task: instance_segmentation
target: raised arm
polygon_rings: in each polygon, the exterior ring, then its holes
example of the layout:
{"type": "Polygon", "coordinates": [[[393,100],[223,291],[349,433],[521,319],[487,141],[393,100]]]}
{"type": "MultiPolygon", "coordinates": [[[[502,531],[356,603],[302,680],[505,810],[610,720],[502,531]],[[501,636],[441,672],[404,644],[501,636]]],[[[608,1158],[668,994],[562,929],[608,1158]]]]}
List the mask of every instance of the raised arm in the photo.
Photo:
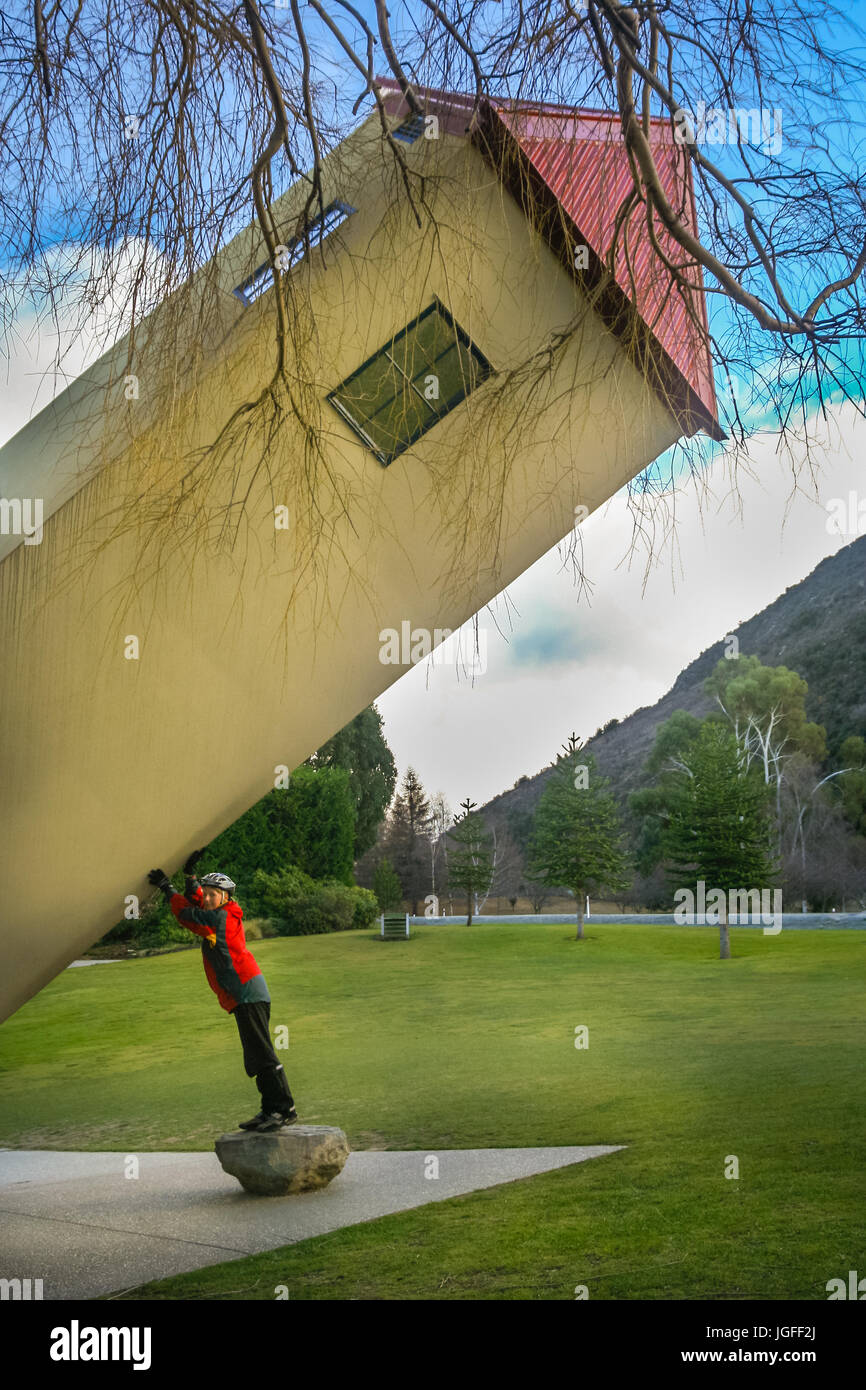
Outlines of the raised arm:
{"type": "Polygon", "coordinates": [[[195,874],[195,867],[205,852],[203,848],[190,854],[183,867],[185,878],[185,896],[190,903],[200,903],[202,896],[201,886],[195,874]]]}
{"type": "MultiPolygon", "coordinates": [[[[177,893],[168,877],[162,869],[153,869],[148,876],[148,881],[162,891],[173,914],[180,924],[207,940],[212,947],[215,943],[220,930],[224,931],[226,916],[225,910],[221,908],[210,910],[193,905],[185,895],[177,893]]],[[[193,895],[196,902],[201,900],[202,890],[193,877],[187,876],[187,884],[194,884],[193,895]]]]}

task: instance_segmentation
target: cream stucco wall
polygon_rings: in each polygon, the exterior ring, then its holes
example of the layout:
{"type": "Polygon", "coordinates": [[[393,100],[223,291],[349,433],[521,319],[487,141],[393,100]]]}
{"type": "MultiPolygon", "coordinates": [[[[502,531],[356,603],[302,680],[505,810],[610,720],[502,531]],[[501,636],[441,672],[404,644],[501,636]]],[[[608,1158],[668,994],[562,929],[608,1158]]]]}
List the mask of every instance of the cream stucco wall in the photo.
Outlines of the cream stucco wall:
{"type": "Polygon", "coordinates": [[[309,330],[302,358],[295,364],[297,400],[319,419],[326,445],[315,467],[316,509],[309,508],[311,462],[300,425],[290,421],[264,451],[259,438],[237,439],[217,462],[205,460],[190,473],[190,451],[209,443],[230,414],[267,382],[273,351],[273,291],[245,309],[229,292],[263,257],[254,232],[246,233],[218,259],[220,283],[209,322],[190,307],[190,341],[178,360],[141,351],[141,399],[123,400],[124,351],[108,355],[79,390],[75,430],[62,396],[0,453],[5,495],[45,495],[47,518],[41,545],[14,544],[0,564],[0,650],[4,652],[0,733],[0,877],[4,962],[0,1016],[8,1016],[123,916],[127,895],[149,896],[146,871],[157,863],[173,873],[191,849],[206,843],[273,787],[279,766],[293,768],[408,669],[382,663],[380,633],[385,628],[455,629],[573,529],[575,505],[598,506],[675,440],[679,429],[600,322],[582,306],[577,289],[473,147],[450,135],[407,148],[407,161],[424,170],[438,234],[424,212],[419,230],[394,171],[382,164],[369,122],[329,162],[327,191],[359,209],[330,244],[293,273],[296,313],[309,330]],[[435,293],[495,366],[498,374],[385,469],[324,400],[325,394],[428,305],[435,293]],[[572,320],[576,331],[561,354],[531,380],[507,377],[572,320]],[[288,508],[289,530],[274,528],[275,505],[288,508]],[[126,658],[130,636],[138,639],[138,659],[126,658]],[[234,531],[219,537],[227,506],[234,531]]]}

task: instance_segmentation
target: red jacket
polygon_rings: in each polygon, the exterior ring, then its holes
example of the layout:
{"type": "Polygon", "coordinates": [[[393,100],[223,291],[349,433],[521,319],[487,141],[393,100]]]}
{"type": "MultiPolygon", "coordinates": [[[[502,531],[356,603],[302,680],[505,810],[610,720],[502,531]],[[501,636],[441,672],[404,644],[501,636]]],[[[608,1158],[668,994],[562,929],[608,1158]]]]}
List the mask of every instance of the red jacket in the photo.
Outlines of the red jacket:
{"type": "Polygon", "coordinates": [[[233,898],[217,909],[202,909],[203,891],[197,880],[187,879],[187,896],[176,892],[170,900],[169,905],[177,921],[202,938],[202,957],[206,976],[222,1007],[230,1013],[241,1003],[271,1000],[264,977],[252,954],[247,947],[243,927],[243,911],[233,898]]]}

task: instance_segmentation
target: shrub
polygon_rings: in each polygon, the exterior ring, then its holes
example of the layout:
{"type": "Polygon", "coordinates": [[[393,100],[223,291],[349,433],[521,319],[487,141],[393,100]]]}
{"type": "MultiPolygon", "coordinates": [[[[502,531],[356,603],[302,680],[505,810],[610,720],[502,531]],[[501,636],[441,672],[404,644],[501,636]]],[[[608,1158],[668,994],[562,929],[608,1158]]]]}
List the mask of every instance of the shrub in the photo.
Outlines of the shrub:
{"type": "Polygon", "coordinates": [[[257,920],[261,931],[262,938],[272,938],[284,933],[281,930],[283,924],[281,919],[271,918],[262,918],[257,920]]]}
{"type": "Polygon", "coordinates": [[[306,874],[295,866],[288,866],[270,873],[260,870],[253,875],[253,894],[260,905],[262,914],[273,919],[283,919],[289,917],[289,907],[297,901],[300,896],[314,887],[314,881],[306,874]]]}
{"type": "Polygon", "coordinates": [[[358,887],[354,889],[355,905],[352,927],[358,929],[366,929],[373,925],[379,914],[379,905],[375,893],[367,889],[358,887]]]}
{"type": "Polygon", "coordinates": [[[315,901],[315,895],[306,895],[293,906],[291,918],[285,921],[285,929],[281,934],[292,936],[328,933],[335,929],[321,905],[315,901]]]}
{"type": "Polygon", "coordinates": [[[318,883],[296,867],[291,866],[272,874],[256,873],[255,890],[269,915],[276,931],[281,935],[306,935],[365,928],[371,925],[378,914],[378,904],[375,895],[368,890],[344,884],[332,878],[318,883]]]}

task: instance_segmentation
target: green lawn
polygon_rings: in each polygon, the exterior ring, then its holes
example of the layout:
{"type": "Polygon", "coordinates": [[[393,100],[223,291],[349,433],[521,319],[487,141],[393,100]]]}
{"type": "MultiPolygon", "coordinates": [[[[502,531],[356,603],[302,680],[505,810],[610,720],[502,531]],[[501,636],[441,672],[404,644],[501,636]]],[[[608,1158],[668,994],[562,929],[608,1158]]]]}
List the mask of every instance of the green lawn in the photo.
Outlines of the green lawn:
{"type": "MultiPolygon", "coordinates": [[[[826,1299],[826,1280],[866,1266],[862,1186],[866,1096],[866,932],[731,930],[733,959],[719,961],[717,930],[589,923],[581,943],[564,924],[419,926],[410,941],[382,943],[370,932],[252,942],[273,998],[271,1025],[288,1024],[291,1048],[282,1054],[302,1122],[339,1125],[353,1148],[423,1149],[626,1143],[619,1153],[350,1228],[262,1255],[148,1285],[134,1296],[172,1299],[273,1298],[275,1284],[287,1285],[291,1299],[572,1299],[579,1283],[596,1299],[826,1299]],[[589,1026],[589,1049],[574,1048],[575,1025],[589,1026]],[[728,1154],[739,1157],[739,1180],[723,1176],[728,1154]]],[[[212,1150],[214,1136],[255,1112],[259,1094],[244,1072],[236,1026],[207,987],[198,950],[66,971],[1,1027],[0,1147],[84,1150],[212,1150]]]]}

